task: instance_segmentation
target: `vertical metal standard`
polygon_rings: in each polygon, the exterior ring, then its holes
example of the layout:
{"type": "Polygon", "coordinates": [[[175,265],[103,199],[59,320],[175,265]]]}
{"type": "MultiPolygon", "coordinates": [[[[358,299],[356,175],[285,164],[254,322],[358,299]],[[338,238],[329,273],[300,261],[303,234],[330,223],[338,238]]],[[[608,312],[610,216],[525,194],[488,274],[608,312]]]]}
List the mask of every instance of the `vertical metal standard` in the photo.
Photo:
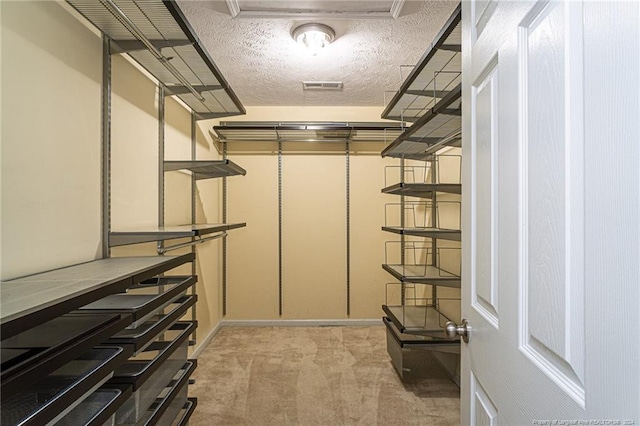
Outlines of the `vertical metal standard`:
{"type": "MultiPolygon", "coordinates": [[[[226,316],[227,310],[227,238],[226,235],[222,238],[222,300],[223,304],[222,309],[223,316],[226,316]]],[[[227,178],[223,176],[222,181],[222,223],[227,223],[227,178]]],[[[227,160],[227,145],[226,141],[222,141],[222,151],[223,159],[227,160]]]]}
{"type": "MultiPolygon", "coordinates": [[[[158,226],[164,226],[164,177],[164,162],[165,140],[165,134],[164,130],[165,124],[165,90],[164,85],[160,84],[158,86],[158,226]]],[[[158,241],[157,244],[158,249],[164,249],[164,241],[158,241]]],[[[160,255],[164,255],[162,251],[160,255]]]]}
{"type": "MultiPolygon", "coordinates": [[[[400,211],[401,209],[400,226],[403,230],[405,226],[405,196],[401,194],[400,199],[400,211]]],[[[400,262],[404,269],[405,265],[405,236],[403,232],[400,236],[401,256],[400,262]]],[[[405,182],[405,159],[403,154],[400,160],[400,182],[401,184],[405,182]]],[[[405,288],[406,286],[404,280],[401,283],[401,305],[404,306],[405,302],[405,288]]]]}
{"type": "Polygon", "coordinates": [[[351,307],[350,300],[351,291],[350,284],[350,163],[349,140],[346,140],[346,147],[345,157],[346,167],[346,288],[347,316],[350,316],[351,307]]]}
{"type": "Polygon", "coordinates": [[[110,40],[105,34],[102,38],[102,45],[103,55],[101,107],[102,121],[101,150],[102,161],[101,180],[101,187],[102,195],[101,199],[102,207],[101,227],[102,235],[102,257],[106,258],[110,257],[110,244],[109,240],[110,228],[110,192],[111,184],[110,180],[111,152],[111,68],[110,40]]]}
{"type": "Polygon", "coordinates": [[[282,316],[283,312],[283,247],[282,226],[283,222],[282,215],[282,145],[281,141],[278,141],[278,258],[279,282],[278,286],[279,304],[279,316],[282,316]]]}
{"type": "MultiPolygon", "coordinates": [[[[196,177],[195,173],[192,173],[191,178],[191,223],[195,224],[197,219],[196,214],[196,198],[197,192],[196,177]]],[[[196,113],[192,110],[191,115],[191,160],[196,161],[196,113]]],[[[192,265],[191,270],[192,275],[196,276],[196,249],[195,244],[191,246],[191,251],[194,255],[194,259],[191,264],[192,265]]],[[[192,320],[197,321],[197,302],[191,307],[192,320]]],[[[196,282],[191,287],[191,294],[194,295],[197,293],[196,282]]],[[[193,330],[192,339],[197,341],[197,328],[193,330]]],[[[195,241],[195,237],[191,236],[191,242],[195,241]]]]}
{"type": "MultiPolygon", "coordinates": [[[[431,157],[431,183],[435,184],[438,182],[439,168],[439,163],[437,158],[435,155],[431,157]]],[[[431,213],[432,227],[436,228],[438,224],[436,223],[437,217],[437,198],[436,191],[433,191],[431,199],[432,201],[432,211],[431,213]]],[[[438,246],[436,238],[432,238],[432,265],[439,268],[439,260],[437,254],[437,250],[438,246]]],[[[437,304],[437,286],[432,284],[432,305],[435,307],[437,304]]]]}

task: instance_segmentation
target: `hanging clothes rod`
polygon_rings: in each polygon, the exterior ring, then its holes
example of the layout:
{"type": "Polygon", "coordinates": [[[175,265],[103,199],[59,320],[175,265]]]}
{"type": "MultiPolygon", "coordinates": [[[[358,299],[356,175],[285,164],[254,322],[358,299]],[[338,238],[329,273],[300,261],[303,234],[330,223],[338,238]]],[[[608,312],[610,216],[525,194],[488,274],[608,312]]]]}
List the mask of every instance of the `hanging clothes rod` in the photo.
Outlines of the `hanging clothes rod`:
{"type": "Polygon", "coordinates": [[[169,251],[175,250],[181,248],[188,247],[227,236],[227,232],[224,231],[220,233],[209,237],[197,239],[193,241],[188,242],[165,247],[162,247],[158,242],[157,253],[161,255],[169,251]]]}
{"type": "Polygon", "coordinates": [[[186,87],[190,90],[197,99],[204,103],[206,100],[169,61],[170,59],[164,56],[151,42],[133,22],[119,8],[112,0],[100,0],[103,5],[140,41],[144,44],[152,55],[175,77],[186,87]]]}

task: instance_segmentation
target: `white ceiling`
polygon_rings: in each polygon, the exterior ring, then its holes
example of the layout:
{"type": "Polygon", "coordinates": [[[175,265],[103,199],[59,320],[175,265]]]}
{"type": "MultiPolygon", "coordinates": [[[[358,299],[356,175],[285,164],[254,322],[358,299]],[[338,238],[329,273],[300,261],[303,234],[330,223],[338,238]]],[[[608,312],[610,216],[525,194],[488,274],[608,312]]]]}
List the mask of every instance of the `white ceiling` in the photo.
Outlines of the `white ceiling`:
{"type": "MultiPolygon", "coordinates": [[[[385,91],[396,91],[409,70],[401,65],[415,65],[458,4],[455,0],[436,1],[406,0],[397,18],[362,19],[362,8],[350,7],[352,13],[358,13],[357,20],[347,13],[330,13],[332,19],[327,19],[327,4],[334,3],[377,3],[379,13],[381,4],[388,5],[389,1],[375,0],[342,2],[319,0],[313,2],[277,1],[243,2],[254,7],[260,3],[280,8],[279,18],[274,18],[271,10],[260,16],[243,17],[237,10],[231,12],[226,0],[180,0],[179,5],[214,61],[245,106],[384,106],[385,91]],[[293,28],[304,22],[320,22],[331,26],[336,31],[336,40],[317,56],[310,56],[294,42],[290,35],[293,28]],[[340,91],[302,91],[302,81],[343,81],[344,89],[340,91]],[[323,4],[319,13],[307,13],[302,19],[300,4],[323,4]],[[283,2],[297,8],[289,13],[282,13],[283,2]]],[[[229,0],[230,4],[243,5],[242,1],[229,0]]],[[[393,95],[387,92],[387,100],[393,95]]]]}

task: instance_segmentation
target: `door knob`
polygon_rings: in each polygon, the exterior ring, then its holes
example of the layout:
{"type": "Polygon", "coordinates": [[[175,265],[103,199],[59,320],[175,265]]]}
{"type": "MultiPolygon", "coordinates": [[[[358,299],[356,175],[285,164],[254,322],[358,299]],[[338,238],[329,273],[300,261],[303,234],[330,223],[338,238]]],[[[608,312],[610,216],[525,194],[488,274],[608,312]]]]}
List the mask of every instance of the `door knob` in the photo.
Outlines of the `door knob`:
{"type": "Polygon", "coordinates": [[[444,329],[445,336],[450,340],[454,340],[456,337],[460,336],[465,343],[468,343],[469,337],[468,333],[470,328],[467,320],[463,318],[461,325],[457,325],[451,321],[447,322],[444,329]]]}

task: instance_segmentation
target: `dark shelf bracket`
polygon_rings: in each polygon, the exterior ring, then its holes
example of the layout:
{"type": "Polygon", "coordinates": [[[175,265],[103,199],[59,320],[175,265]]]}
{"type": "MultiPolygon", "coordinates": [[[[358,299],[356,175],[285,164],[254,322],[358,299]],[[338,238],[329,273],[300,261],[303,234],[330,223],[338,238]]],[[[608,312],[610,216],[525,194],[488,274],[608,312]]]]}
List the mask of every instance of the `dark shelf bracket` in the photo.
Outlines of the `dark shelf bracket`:
{"type": "Polygon", "coordinates": [[[196,239],[192,241],[188,242],[165,247],[161,246],[159,241],[157,248],[157,253],[160,255],[165,254],[166,252],[186,247],[190,247],[195,245],[213,240],[227,236],[227,232],[225,230],[219,234],[203,238],[196,239]]]}
{"type": "Polygon", "coordinates": [[[443,44],[437,47],[439,48],[437,49],[444,50],[455,52],[461,52],[461,45],[455,44],[443,44]]]}
{"type": "MultiPolygon", "coordinates": [[[[116,54],[147,50],[147,46],[139,40],[111,40],[110,49],[110,54],[116,54]]],[[[164,48],[185,46],[194,44],[189,40],[148,40],[157,50],[164,48]]]]}
{"type": "MultiPolygon", "coordinates": [[[[191,93],[190,87],[182,86],[165,86],[165,96],[169,96],[185,94],[191,93]]],[[[220,85],[193,85],[192,87],[196,92],[200,93],[210,91],[222,90],[224,88],[220,85]]]]}
{"type": "Polygon", "coordinates": [[[433,97],[442,98],[449,94],[452,91],[448,90],[408,90],[404,92],[409,95],[424,96],[428,96],[433,97]]]}

